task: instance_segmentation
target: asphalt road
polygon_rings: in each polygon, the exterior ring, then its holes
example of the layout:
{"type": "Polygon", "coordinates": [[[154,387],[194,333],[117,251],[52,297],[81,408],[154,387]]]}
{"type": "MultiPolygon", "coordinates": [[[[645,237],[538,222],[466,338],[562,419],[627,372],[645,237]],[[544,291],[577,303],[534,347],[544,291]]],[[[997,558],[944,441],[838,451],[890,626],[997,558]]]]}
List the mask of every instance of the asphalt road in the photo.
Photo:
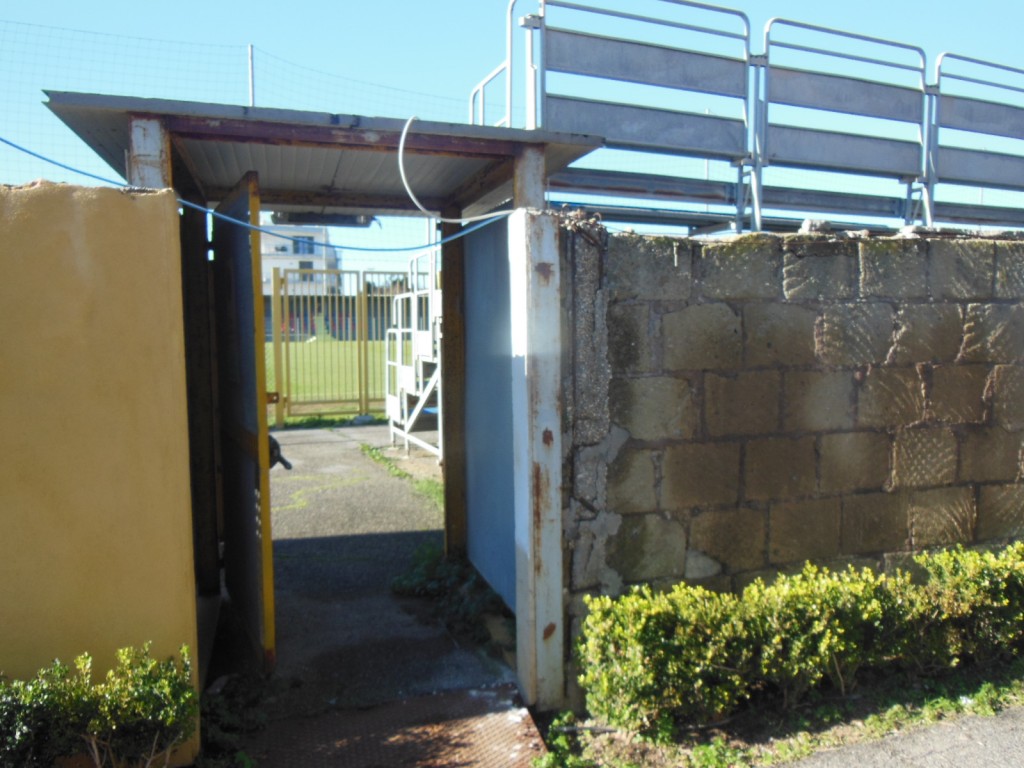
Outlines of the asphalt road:
{"type": "Polygon", "coordinates": [[[970,716],[889,736],[883,739],[820,752],[804,760],[791,764],[798,768],[1019,768],[1024,765],[1024,708],[1011,708],[992,717],[970,716]]]}

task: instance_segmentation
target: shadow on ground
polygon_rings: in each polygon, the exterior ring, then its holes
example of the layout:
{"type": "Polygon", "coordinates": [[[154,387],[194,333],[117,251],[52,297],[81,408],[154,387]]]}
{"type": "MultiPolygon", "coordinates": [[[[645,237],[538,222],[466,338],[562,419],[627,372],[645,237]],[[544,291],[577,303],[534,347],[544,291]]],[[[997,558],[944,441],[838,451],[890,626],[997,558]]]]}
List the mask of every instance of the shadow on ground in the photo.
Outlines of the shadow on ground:
{"type": "MultiPolygon", "coordinates": [[[[275,432],[294,470],[273,469],[271,475],[275,583],[277,670],[260,705],[266,728],[243,739],[242,750],[262,768],[290,766],[527,766],[543,746],[526,710],[517,704],[513,671],[478,646],[454,637],[436,616],[431,601],[397,596],[390,590],[391,581],[408,570],[421,547],[443,543],[443,515],[428,498],[417,495],[410,479],[394,476],[359,450],[363,444],[391,451],[386,426],[275,432]]],[[[433,457],[399,454],[395,461],[416,461],[415,476],[440,475],[433,457]]],[[[221,657],[232,652],[227,643],[218,650],[221,657]]]]}

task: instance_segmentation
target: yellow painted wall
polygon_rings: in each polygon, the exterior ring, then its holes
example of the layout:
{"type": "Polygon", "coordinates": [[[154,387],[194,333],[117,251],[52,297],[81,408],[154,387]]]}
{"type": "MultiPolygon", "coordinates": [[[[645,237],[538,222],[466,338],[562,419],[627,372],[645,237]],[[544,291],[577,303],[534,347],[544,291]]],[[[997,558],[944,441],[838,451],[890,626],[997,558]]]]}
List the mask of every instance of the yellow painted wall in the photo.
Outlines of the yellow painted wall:
{"type": "Polygon", "coordinates": [[[39,183],[23,188],[0,187],[0,595],[0,671],[12,677],[27,677],[56,657],[67,661],[88,650],[100,672],[112,665],[114,649],[152,640],[154,656],[167,657],[184,642],[197,651],[177,203],[171,191],[147,194],[39,183]]]}

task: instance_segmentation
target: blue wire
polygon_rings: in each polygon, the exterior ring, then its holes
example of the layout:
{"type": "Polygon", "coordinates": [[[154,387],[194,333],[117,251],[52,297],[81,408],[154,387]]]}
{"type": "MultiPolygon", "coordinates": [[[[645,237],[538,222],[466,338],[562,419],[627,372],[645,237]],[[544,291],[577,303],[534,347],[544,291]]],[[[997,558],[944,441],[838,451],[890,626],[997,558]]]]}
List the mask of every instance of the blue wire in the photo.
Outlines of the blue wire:
{"type": "MultiPolygon", "coordinates": [[[[424,251],[444,245],[466,236],[511,214],[510,212],[495,214],[494,218],[479,222],[469,227],[464,228],[457,233],[425,245],[383,248],[345,246],[327,242],[311,241],[316,246],[338,248],[346,251],[380,253],[392,253],[424,251]]],[[[0,142],[42,161],[71,172],[120,188],[131,189],[130,185],[103,177],[68,165],[28,149],[0,136],[0,142]]],[[[287,236],[220,213],[195,203],[178,198],[178,204],[207,214],[215,218],[255,231],[275,237],[299,243],[299,238],[287,236]]],[[[310,243],[304,239],[300,242],[310,243]]]]}

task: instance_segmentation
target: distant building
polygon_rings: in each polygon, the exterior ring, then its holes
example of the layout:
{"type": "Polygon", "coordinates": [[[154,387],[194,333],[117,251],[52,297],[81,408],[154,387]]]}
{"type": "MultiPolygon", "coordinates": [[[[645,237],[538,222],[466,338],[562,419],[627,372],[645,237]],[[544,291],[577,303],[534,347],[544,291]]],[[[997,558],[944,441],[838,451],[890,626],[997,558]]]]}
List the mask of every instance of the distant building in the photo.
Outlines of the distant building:
{"type": "MultiPolygon", "coordinates": [[[[273,271],[279,269],[289,297],[287,315],[282,331],[291,334],[292,338],[308,338],[316,336],[318,331],[318,318],[324,310],[323,298],[326,294],[338,294],[339,277],[325,274],[324,270],[338,270],[340,266],[339,249],[329,245],[329,235],[326,227],[295,225],[267,225],[261,237],[262,293],[264,299],[264,315],[267,341],[272,339],[272,311],[273,271]]],[[[321,317],[319,325],[322,333],[324,321],[321,317]]]]}
{"type": "MultiPolygon", "coordinates": [[[[271,296],[273,269],[290,270],[320,270],[340,268],[339,249],[329,245],[329,236],[327,227],[288,225],[270,225],[262,227],[265,231],[261,236],[261,250],[263,297],[271,296]],[[267,230],[279,236],[266,234],[267,230]]],[[[312,273],[293,272],[287,275],[290,283],[313,282],[312,273]]]]}

